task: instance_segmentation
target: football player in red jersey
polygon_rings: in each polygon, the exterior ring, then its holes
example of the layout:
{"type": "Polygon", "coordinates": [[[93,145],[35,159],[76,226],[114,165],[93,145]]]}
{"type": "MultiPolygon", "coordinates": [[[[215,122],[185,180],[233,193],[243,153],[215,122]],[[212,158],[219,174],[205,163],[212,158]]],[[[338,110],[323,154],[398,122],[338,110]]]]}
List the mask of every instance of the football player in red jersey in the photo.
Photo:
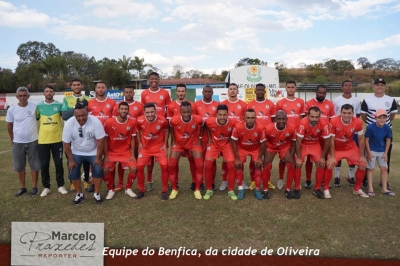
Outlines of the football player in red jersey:
{"type": "Polygon", "coordinates": [[[112,199],[115,194],[114,186],[115,164],[118,162],[123,168],[131,170],[127,182],[125,194],[129,195],[131,197],[136,197],[136,194],[132,190],[133,181],[136,176],[135,138],[136,134],[136,125],[135,120],[128,118],[129,106],[125,101],[118,104],[118,108],[119,116],[107,119],[104,125],[105,132],[107,137],[106,137],[104,153],[105,154],[103,172],[104,170],[104,179],[108,189],[109,190],[106,199],[112,199]]]}
{"type": "Polygon", "coordinates": [[[101,122],[103,124],[107,119],[112,117],[114,108],[115,108],[116,104],[116,103],[113,99],[109,98],[106,97],[107,87],[104,82],[98,82],[95,87],[96,97],[92,100],[88,102],[88,112],[92,115],[98,118],[101,122]]]}
{"type": "MultiPolygon", "coordinates": [[[[261,175],[263,162],[262,156],[263,157],[265,150],[265,137],[264,126],[256,121],[256,113],[252,108],[245,111],[245,121],[236,124],[233,130],[231,138],[231,142],[235,159],[236,176],[238,180],[238,199],[240,200],[244,198],[244,190],[242,185],[243,177],[243,164],[246,160],[247,155],[251,155],[251,161],[255,166],[255,194],[260,192],[261,175]]],[[[269,197],[268,188],[268,184],[264,184],[265,188],[264,196],[267,200],[269,197]]]]}
{"type": "Polygon", "coordinates": [[[167,144],[169,132],[168,129],[168,123],[165,117],[156,115],[156,107],[154,103],[148,103],[144,105],[144,115],[137,118],[137,128],[138,130],[137,134],[139,142],[139,152],[137,162],[137,174],[139,191],[136,198],[140,199],[144,196],[146,191],[144,187],[144,167],[149,164],[149,161],[154,157],[159,164],[161,169],[162,191],[161,199],[164,201],[168,199],[167,193],[168,181],[168,172],[167,149],[167,144]]]}
{"type": "Polygon", "coordinates": [[[228,194],[232,200],[237,200],[237,197],[234,192],[235,171],[234,164],[235,158],[230,140],[233,128],[237,121],[234,119],[228,119],[228,108],[225,104],[220,104],[217,109],[217,117],[209,117],[206,121],[207,131],[209,135],[209,143],[207,147],[207,151],[205,157],[205,175],[207,191],[203,197],[206,200],[210,199],[213,194],[212,183],[213,183],[212,176],[212,169],[214,161],[218,158],[222,151],[223,159],[226,161],[228,170],[228,194]]]}
{"type": "MultiPolygon", "coordinates": [[[[247,104],[242,100],[238,98],[238,85],[234,83],[230,83],[228,89],[228,99],[225,100],[221,102],[221,104],[225,104],[228,108],[229,112],[228,113],[228,118],[232,120],[233,119],[237,121],[238,122],[240,122],[244,120],[244,114],[247,109],[247,104]]],[[[227,185],[227,166],[226,162],[222,162],[222,182],[220,187],[219,190],[223,191],[226,189],[227,185]]],[[[244,189],[248,189],[248,187],[244,182],[243,185],[244,189]]],[[[250,171],[252,170],[251,168],[250,171]]]]}
{"type": "Polygon", "coordinates": [[[200,128],[204,123],[202,117],[196,115],[192,115],[192,105],[187,101],[181,103],[180,108],[180,115],[173,116],[169,121],[172,132],[171,138],[172,137],[169,162],[169,173],[172,189],[169,199],[174,199],[178,194],[177,182],[176,182],[179,157],[185,152],[190,153],[195,164],[195,186],[194,195],[196,199],[201,199],[200,187],[203,177],[203,160],[201,142],[200,128]]]}
{"type": "MultiPolygon", "coordinates": [[[[136,121],[137,117],[143,115],[143,106],[144,105],[139,102],[134,100],[134,87],[129,85],[124,87],[124,101],[129,104],[128,105],[129,107],[128,118],[132,119],[136,121]]],[[[123,169],[121,164],[118,164],[118,184],[115,189],[115,192],[124,188],[124,169],[123,169]]],[[[138,141],[136,137],[135,139],[135,156],[137,156],[138,152],[138,141]]],[[[114,108],[113,115],[114,117],[118,116],[118,105],[114,108]]],[[[135,178],[129,174],[128,176],[128,180],[135,178]]]]}
{"type": "MultiPolygon", "coordinates": [[[[344,104],[341,108],[341,114],[331,119],[331,141],[330,156],[327,162],[329,169],[331,169],[342,159],[347,159],[349,165],[358,165],[355,175],[356,180],[354,185],[353,194],[361,197],[368,198],[369,196],[361,190],[361,186],[365,175],[366,169],[367,161],[364,155],[365,147],[363,132],[363,124],[361,119],[354,117],[354,107],[350,104],[344,104]],[[358,136],[359,148],[353,138],[354,134],[358,136]]],[[[325,175],[324,186],[324,190],[329,190],[329,183],[332,176],[332,171],[330,171],[330,176],[325,175]]]]}
{"type": "MultiPolygon", "coordinates": [[[[264,165],[267,170],[263,172],[264,184],[268,183],[270,179],[272,164],[272,162],[276,154],[279,154],[279,158],[284,162],[288,169],[285,193],[287,199],[293,199],[291,198],[300,199],[300,182],[295,182],[295,189],[293,195],[290,189],[293,182],[295,169],[295,163],[294,159],[296,138],[295,133],[296,130],[293,124],[288,123],[287,115],[284,111],[280,110],[276,114],[276,122],[268,125],[265,128],[266,146],[266,150],[264,158],[264,165]]],[[[255,196],[260,199],[261,194],[255,196]]]]}
{"type": "MultiPolygon", "coordinates": [[[[330,126],[328,121],[321,119],[321,112],[319,108],[315,106],[309,108],[307,117],[302,120],[298,129],[297,128],[296,151],[296,161],[295,180],[300,183],[301,177],[301,170],[303,162],[303,158],[307,156],[315,163],[317,168],[316,173],[316,180],[313,194],[321,199],[325,198],[320,189],[322,181],[323,183],[326,162],[325,159],[330,147],[330,126]],[[321,150],[320,139],[324,139],[324,145],[321,150]]],[[[328,196],[329,191],[323,193],[324,194],[328,196]]]]}
{"type": "MultiPolygon", "coordinates": [[[[156,114],[165,117],[166,113],[167,106],[171,103],[171,98],[169,93],[166,89],[159,88],[159,84],[160,78],[157,72],[150,73],[148,81],[150,86],[149,89],[144,90],[141,94],[141,102],[144,106],[147,103],[154,103],[156,107],[156,114]]],[[[147,179],[148,183],[146,189],[147,191],[151,191],[153,185],[152,174],[154,163],[154,158],[149,161],[148,169],[148,175],[147,179]]]]}
{"type": "MultiPolygon", "coordinates": [[[[202,91],[203,99],[199,100],[195,102],[195,106],[196,114],[201,116],[204,122],[208,117],[215,117],[217,108],[220,102],[213,100],[213,88],[208,85],[204,86],[202,91]]],[[[205,129],[201,137],[202,137],[202,148],[203,160],[205,155],[207,147],[208,141],[208,135],[205,129]]],[[[212,168],[213,178],[212,177],[213,182],[212,186],[213,190],[216,190],[215,186],[216,166],[215,160],[212,168]]],[[[194,191],[195,189],[195,183],[191,182],[190,189],[194,191]]]]}
{"type": "MultiPolygon", "coordinates": [[[[297,90],[295,81],[286,81],[286,90],[287,94],[286,98],[279,100],[276,105],[276,111],[283,110],[287,115],[288,123],[294,125],[296,130],[299,125],[301,120],[305,115],[305,104],[303,99],[295,97],[296,90],[297,90]]],[[[285,166],[286,165],[282,160],[279,164],[279,179],[277,185],[278,189],[283,189],[283,178],[285,166]]]]}
{"type": "MultiPolygon", "coordinates": [[[[324,120],[328,122],[331,118],[335,116],[335,112],[333,103],[330,100],[326,99],[327,89],[326,85],[321,84],[317,86],[316,97],[306,102],[305,112],[308,112],[311,107],[315,106],[320,109],[320,119],[324,120]]],[[[309,155],[305,165],[306,171],[306,177],[305,188],[310,190],[312,186],[311,175],[313,166],[309,155]]],[[[320,138],[321,147],[324,147],[324,140],[320,138]]]]}

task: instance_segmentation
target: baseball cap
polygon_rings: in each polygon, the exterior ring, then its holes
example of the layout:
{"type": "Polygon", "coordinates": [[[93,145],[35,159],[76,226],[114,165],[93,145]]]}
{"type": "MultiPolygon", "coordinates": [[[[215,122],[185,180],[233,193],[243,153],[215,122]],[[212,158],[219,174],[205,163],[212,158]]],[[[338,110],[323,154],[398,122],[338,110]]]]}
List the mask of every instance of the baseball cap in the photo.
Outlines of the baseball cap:
{"type": "Polygon", "coordinates": [[[383,83],[385,86],[386,84],[386,83],[384,79],[380,78],[379,79],[375,79],[374,84],[383,83]]]}
{"type": "Polygon", "coordinates": [[[383,115],[387,116],[387,114],[386,110],[382,109],[378,109],[375,114],[375,117],[379,117],[379,116],[383,115]]]}

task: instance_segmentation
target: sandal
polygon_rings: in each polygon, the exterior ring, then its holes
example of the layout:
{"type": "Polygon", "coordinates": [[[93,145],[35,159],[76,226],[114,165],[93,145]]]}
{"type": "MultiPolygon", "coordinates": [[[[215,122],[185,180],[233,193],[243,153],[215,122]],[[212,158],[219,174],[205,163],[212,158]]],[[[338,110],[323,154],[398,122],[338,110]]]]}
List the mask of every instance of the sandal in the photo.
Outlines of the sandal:
{"type": "Polygon", "coordinates": [[[368,196],[373,197],[375,197],[375,193],[373,192],[367,192],[368,196]]]}
{"type": "Polygon", "coordinates": [[[392,192],[392,191],[388,191],[386,192],[382,192],[383,195],[392,196],[390,197],[395,197],[396,196],[395,193],[392,192]]]}

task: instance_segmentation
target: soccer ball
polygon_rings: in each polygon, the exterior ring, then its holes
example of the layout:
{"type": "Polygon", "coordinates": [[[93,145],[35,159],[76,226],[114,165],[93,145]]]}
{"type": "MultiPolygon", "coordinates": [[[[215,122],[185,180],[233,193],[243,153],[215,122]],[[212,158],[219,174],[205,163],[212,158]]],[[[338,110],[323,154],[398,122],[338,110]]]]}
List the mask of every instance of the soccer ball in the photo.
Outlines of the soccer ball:
{"type": "MultiPolygon", "coordinates": [[[[86,174],[82,173],[81,178],[82,182],[86,181],[85,180],[85,175],[86,174]]],[[[93,173],[89,172],[89,182],[92,182],[92,174],[93,173]]]]}

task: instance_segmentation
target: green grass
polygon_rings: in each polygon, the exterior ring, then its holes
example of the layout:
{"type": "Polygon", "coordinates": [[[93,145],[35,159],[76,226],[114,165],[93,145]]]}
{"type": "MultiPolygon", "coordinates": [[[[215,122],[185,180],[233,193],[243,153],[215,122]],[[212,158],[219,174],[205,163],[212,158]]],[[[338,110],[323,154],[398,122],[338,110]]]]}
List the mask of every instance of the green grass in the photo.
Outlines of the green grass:
{"type": "MultiPolygon", "coordinates": [[[[342,188],[331,189],[332,199],[320,200],[313,196],[311,190],[303,189],[301,200],[287,200],[281,190],[272,191],[270,200],[257,201],[250,191],[246,191],[245,200],[235,202],[229,199],[227,192],[216,191],[210,201],[195,199],[192,191],[188,190],[190,181],[186,158],[180,160],[179,195],[176,200],[160,201],[161,187],[158,165],[155,167],[154,176],[155,182],[154,189],[141,200],[134,200],[120,192],[112,200],[96,206],[91,194],[86,194],[87,199],[83,204],[76,206],[71,205],[74,194],[60,195],[53,186],[52,193],[44,198],[23,196],[15,199],[14,194],[19,188],[16,174],[12,170],[11,152],[0,153],[0,185],[2,189],[1,196],[0,243],[10,243],[11,221],[50,222],[103,222],[105,226],[105,245],[112,247],[128,247],[132,248],[159,247],[172,248],[183,247],[204,250],[210,247],[221,249],[231,247],[262,249],[266,247],[275,249],[284,247],[320,249],[320,256],[329,257],[400,259],[400,235],[399,231],[400,209],[400,182],[397,174],[400,170],[399,137],[395,135],[392,156],[392,169],[389,179],[391,184],[398,196],[393,198],[378,194],[375,198],[365,199],[351,195],[352,187],[342,178],[342,188]]],[[[11,150],[5,123],[0,121],[0,151],[11,150]]],[[[374,181],[375,192],[379,192],[379,173],[376,169],[374,181]]],[[[271,181],[277,183],[277,161],[275,161],[271,181]]],[[[399,132],[400,120],[394,120],[394,132],[399,132]]],[[[347,166],[342,166],[342,177],[347,174],[347,166]]],[[[216,186],[220,184],[220,169],[218,169],[216,186]]],[[[104,199],[107,191],[104,184],[101,193],[104,199]]],[[[28,189],[31,183],[28,170],[27,183],[28,189]]],[[[246,183],[250,183],[246,166],[246,183]]],[[[54,172],[50,183],[55,185],[54,172]]]]}

